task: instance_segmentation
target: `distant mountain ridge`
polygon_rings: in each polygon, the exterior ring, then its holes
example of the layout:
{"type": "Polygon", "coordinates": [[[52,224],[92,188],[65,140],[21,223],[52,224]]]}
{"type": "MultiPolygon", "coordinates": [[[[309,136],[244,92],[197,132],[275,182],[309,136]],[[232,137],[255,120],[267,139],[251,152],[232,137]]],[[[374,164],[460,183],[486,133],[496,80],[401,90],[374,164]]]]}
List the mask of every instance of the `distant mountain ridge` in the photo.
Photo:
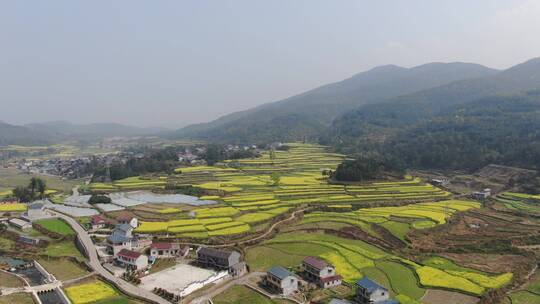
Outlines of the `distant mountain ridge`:
{"type": "Polygon", "coordinates": [[[153,128],[143,128],[125,125],[117,123],[100,123],[78,124],[65,121],[54,121],[50,122],[27,124],[23,126],[33,130],[47,130],[50,132],[54,132],[63,135],[83,135],[106,136],[129,136],[149,134],[155,133],[160,131],[163,129],[153,128]]]}
{"type": "Polygon", "coordinates": [[[143,128],[130,126],[114,123],[104,123],[76,124],[64,121],[55,121],[53,122],[35,123],[23,125],[16,125],[0,122],[0,146],[5,145],[39,145],[55,143],[65,140],[80,139],[93,139],[109,137],[139,136],[157,134],[165,129],[155,128],[143,128]]]}
{"type": "Polygon", "coordinates": [[[174,138],[189,137],[215,141],[248,142],[280,140],[282,141],[316,137],[328,127],[334,119],[347,112],[363,105],[377,103],[395,97],[438,86],[459,80],[484,77],[497,74],[499,71],[476,64],[466,63],[431,63],[411,68],[405,68],[393,65],[380,66],[353,76],[340,82],[332,83],[280,101],[269,103],[247,110],[230,114],[208,123],[192,125],[168,134],[174,138]]]}
{"type": "Polygon", "coordinates": [[[405,126],[423,119],[428,119],[453,106],[468,103],[488,96],[521,94],[528,91],[540,89],[540,58],[535,58],[495,74],[480,78],[456,81],[451,83],[401,96],[396,97],[379,103],[362,106],[335,119],[330,130],[330,136],[341,137],[345,136],[352,137],[360,136],[367,130],[373,131],[371,127],[387,127],[405,126]]]}

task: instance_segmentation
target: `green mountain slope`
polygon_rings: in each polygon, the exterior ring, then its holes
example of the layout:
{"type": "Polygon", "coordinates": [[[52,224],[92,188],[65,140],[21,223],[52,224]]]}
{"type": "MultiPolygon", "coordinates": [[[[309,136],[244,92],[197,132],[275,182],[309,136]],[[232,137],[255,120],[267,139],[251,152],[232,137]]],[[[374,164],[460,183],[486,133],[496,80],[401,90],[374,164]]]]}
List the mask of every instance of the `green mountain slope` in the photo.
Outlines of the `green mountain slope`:
{"type": "Polygon", "coordinates": [[[168,136],[179,138],[185,137],[205,139],[215,141],[242,142],[272,141],[277,140],[284,141],[308,138],[317,138],[321,132],[327,128],[335,118],[344,113],[361,105],[380,102],[390,98],[464,79],[483,77],[496,74],[497,71],[476,64],[460,63],[431,63],[412,68],[404,68],[392,65],[379,67],[356,75],[343,81],[326,85],[315,89],[280,101],[263,105],[246,111],[229,114],[209,123],[192,125],[170,134],[168,136]]]}

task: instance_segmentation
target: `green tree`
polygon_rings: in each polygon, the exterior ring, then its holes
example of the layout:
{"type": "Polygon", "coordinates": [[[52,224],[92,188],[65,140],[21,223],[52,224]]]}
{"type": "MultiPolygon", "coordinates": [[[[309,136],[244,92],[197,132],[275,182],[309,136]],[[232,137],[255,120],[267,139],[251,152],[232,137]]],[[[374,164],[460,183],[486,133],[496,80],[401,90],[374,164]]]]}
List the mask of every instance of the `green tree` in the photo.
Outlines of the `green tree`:
{"type": "Polygon", "coordinates": [[[32,195],[30,190],[29,189],[29,188],[21,186],[17,186],[14,190],[13,188],[13,194],[18,201],[21,202],[30,202],[32,199],[32,195]]]}
{"type": "Polygon", "coordinates": [[[38,178],[37,181],[37,191],[40,195],[40,198],[43,199],[45,195],[46,189],[47,189],[46,182],[42,179],[38,178]]]}
{"type": "Polygon", "coordinates": [[[274,161],[276,157],[276,153],[274,148],[272,147],[269,152],[269,156],[272,162],[272,165],[274,165],[274,161]]]}
{"type": "Polygon", "coordinates": [[[278,186],[280,182],[281,178],[280,174],[279,174],[276,172],[275,172],[270,175],[270,176],[272,180],[272,184],[275,186],[278,186]]]}
{"type": "Polygon", "coordinates": [[[32,196],[33,197],[35,196],[35,192],[38,185],[40,179],[36,177],[32,177],[30,180],[28,188],[29,188],[32,196]]]}

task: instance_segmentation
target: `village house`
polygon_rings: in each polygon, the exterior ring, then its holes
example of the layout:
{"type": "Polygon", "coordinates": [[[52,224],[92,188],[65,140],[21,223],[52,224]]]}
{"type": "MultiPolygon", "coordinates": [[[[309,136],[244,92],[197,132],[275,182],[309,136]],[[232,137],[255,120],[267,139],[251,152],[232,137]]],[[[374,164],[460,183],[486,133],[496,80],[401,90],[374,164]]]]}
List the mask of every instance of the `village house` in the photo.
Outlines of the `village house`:
{"type": "Polygon", "coordinates": [[[355,302],[359,304],[399,304],[399,302],[395,300],[390,300],[390,294],[388,289],[373,281],[366,277],[356,282],[357,288],[355,302]]]}
{"type": "Polygon", "coordinates": [[[129,270],[136,271],[140,271],[145,270],[148,266],[148,257],[145,255],[138,252],[133,251],[126,249],[121,249],[115,257],[116,264],[129,270]]]}
{"type": "Polygon", "coordinates": [[[107,226],[107,222],[102,215],[96,215],[92,216],[90,221],[91,229],[95,231],[96,230],[105,228],[107,226]]]}
{"type": "Polygon", "coordinates": [[[174,243],[161,242],[151,243],[150,250],[150,255],[153,260],[160,258],[169,258],[182,257],[187,254],[189,250],[189,246],[182,246],[178,244],[174,243]]]}
{"type": "Polygon", "coordinates": [[[22,214],[21,218],[29,222],[31,222],[42,219],[52,217],[46,212],[45,207],[45,203],[41,202],[34,202],[36,203],[29,204],[28,207],[27,211],[22,214]]]}
{"type": "Polygon", "coordinates": [[[10,225],[21,230],[28,230],[32,228],[32,224],[30,222],[17,218],[13,218],[8,221],[8,222],[10,225]]]}
{"type": "Polygon", "coordinates": [[[128,224],[134,228],[137,228],[138,226],[138,219],[128,214],[122,214],[117,218],[118,224],[128,224]]]}
{"type": "Polygon", "coordinates": [[[241,264],[240,260],[241,256],[239,252],[233,251],[221,250],[212,248],[204,247],[200,247],[197,251],[197,262],[204,267],[221,269],[222,270],[234,270],[236,265],[241,264]]]}
{"type": "Polygon", "coordinates": [[[150,237],[139,235],[137,235],[132,238],[131,243],[132,250],[136,250],[140,251],[145,248],[150,247],[152,243],[152,238],[150,237]]]}
{"type": "Polygon", "coordinates": [[[449,184],[449,180],[446,178],[434,178],[430,180],[430,183],[435,186],[441,186],[443,187],[448,185],[449,184]]]}
{"type": "Polygon", "coordinates": [[[120,224],[115,226],[114,231],[113,229],[112,234],[107,237],[107,252],[115,256],[123,249],[132,250],[133,230],[134,228],[128,224],[120,224]]]}
{"type": "Polygon", "coordinates": [[[270,290],[281,295],[286,296],[290,295],[298,290],[298,279],[295,275],[284,268],[279,266],[276,266],[269,269],[264,279],[264,283],[267,287],[270,290]]]}
{"type": "Polygon", "coordinates": [[[334,266],[319,258],[309,256],[305,258],[302,263],[302,265],[306,279],[311,282],[316,283],[319,287],[324,288],[334,287],[340,285],[342,282],[342,277],[337,274],[334,266]]]}
{"type": "Polygon", "coordinates": [[[333,298],[329,303],[330,304],[353,304],[350,301],[346,300],[333,298]]]}
{"type": "Polygon", "coordinates": [[[32,246],[36,246],[40,244],[41,243],[41,239],[27,236],[21,235],[18,239],[17,241],[22,244],[32,246]]]}
{"type": "Polygon", "coordinates": [[[491,189],[489,188],[487,188],[481,191],[476,191],[471,194],[471,197],[474,199],[480,200],[484,200],[490,197],[491,195],[491,189]]]}

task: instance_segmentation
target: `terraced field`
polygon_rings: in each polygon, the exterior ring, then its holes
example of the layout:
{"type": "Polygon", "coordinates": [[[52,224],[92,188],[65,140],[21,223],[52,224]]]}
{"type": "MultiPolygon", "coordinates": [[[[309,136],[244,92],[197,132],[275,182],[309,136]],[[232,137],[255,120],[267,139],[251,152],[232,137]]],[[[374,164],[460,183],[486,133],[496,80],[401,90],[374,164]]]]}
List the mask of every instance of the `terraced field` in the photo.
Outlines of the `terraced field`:
{"type": "Polygon", "coordinates": [[[424,295],[426,288],[436,288],[447,289],[473,295],[481,295],[491,288],[499,288],[509,283],[512,278],[512,273],[494,274],[489,274],[476,270],[459,266],[444,258],[434,257],[418,263],[399,257],[360,240],[352,240],[321,233],[290,232],[278,235],[277,237],[247,250],[247,259],[252,268],[256,270],[263,270],[277,263],[286,267],[294,267],[300,264],[307,253],[321,257],[336,266],[338,272],[349,282],[353,282],[366,275],[391,288],[394,294],[405,300],[408,298],[417,301],[424,295]]]}
{"type": "Polygon", "coordinates": [[[508,209],[520,212],[529,213],[540,215],[540,195],[534,195],[519,193],[506,192],[496,196],[496,200],[503,204],[508,209]]]}
{"type": "Polygon", "coordinates": [[[421,229],[430,228],[445,223],[447,218],[458,212],[480,207],[480,203],[469,201],[445,200],[445,201],[421,203],[397,207],[388,207],[366,208],[351,212],[315,212],[305,215],[302,224],[332,222],[349,224],[355,226],[368,232],[374,232],[369,227],[373,224],[377,224],[385,228],[396,237],[406,242],[405,235],[412,229],[421,229]]]}
{"type": "Polygon", "coordinates": [[[368,275],[388,287],[402,303],[418,303],[427,289],[451,290],[470,295],[479,296],[491,289],[499,288],[511,282],[513,275],[509,273],[487,273],[464,267],[439,257],[433,257],[418,262],[399,257],[400,252],[393,249],[407,247],[409,233],[413,230],[423,230],[446,224],[448,219],[458,213],[482,207],[481,202],[451,199],[450,193],[409,176],[400,181],[378,182],[349,185],[329,183],[323,172],[334,169],[346,156],[327,152],[324,146],[294,143],[288,145],[288,150],[265,153],[259,158],[227,161],[218,166],[205,166],[178,168],[174,174],[166,178],[143,179],[132,178],[109,184],[90,185],[96,189],[135,189],[139,186],[163,188],[164,184],[197,188],[202,193],[201,200],[214,200],[218,204],[185,208],[179,205],[159,207],[146,219],[142,220],[137,232],[154,234],[163,237],[198,238],[202,242],[212,237],[212,241],[235,242],[266,230],[270,223],[300,208],[310,208],[300,221],[291,226],[281,227],[282,231],[278,236],[246,250],[248,262],[252,270],[264,270],[273,265],[292,267],[299,265],[306,255],[317,255],[333,264],[349,283],[368,275]],[[342,233],[343,228],[351,228],[353,233],[366,234],[371,241],[353,240],[322,231],[331,230],[342,233]]]}
{"type": "MultiPolygon", "coordinates": [[[[375,202],[379,203],[401,201],[428,201],[448,197],[449,193],[411,177],[402,181],[373,183],[361,185],[349,185],[329,184],[322,171],[334,168],[344,160],[346,156],[327,152],[324,146],[293,143],[287,145],[290,149],[273,153],[263,153],[260,158],[228,161],[222,166],[203,166],[178,168],[175,175],[166,179],[143,181],[134,179],[124,180],[108,185],[97,185],[93,187],[117,187],[122,184],[135,184],[142,183],[159,185],[168,183],[199,188],[207,193],[202,199],[220,200],[221,204],[214,207],[194,209],[195,219],[224,217],[231,218],[229,226],[214,230],[206,224],[196,223],[185,225],[180,222],[144,222],[138,231],[149,233],[174,234],[181,236],[204,238],[214,236],[227,236],[242,235],[252,230],[256,226],[271,221],[281,215],[289,213],[297,207],[306,205],[329,206],[342,210],[356,206],[368,206],[375,202]],[[272,178],[272,174],[279,174],[277,182],[272,178]]],[[[418,221],[411,224],[415,227],[430,227],[438,223],[455,209],[440,211],[443,207],[426,205],[418,208],[417,213],[430,213],[417,215],[418,221]]],[[[408,224],[400,228],[396,222],[394,230],[408,228],[408,224]]],[[[403,217],[411,217],[406,210],[402,210],[403,217]]],[[[176,213],[171,208],[162,213],[176,213]]],[[[373,221],[377,221],[378,216],[370,216],[373,221]]],[[[383,216],[379,216],[381,221],[389,221],[383,216]]]]}

